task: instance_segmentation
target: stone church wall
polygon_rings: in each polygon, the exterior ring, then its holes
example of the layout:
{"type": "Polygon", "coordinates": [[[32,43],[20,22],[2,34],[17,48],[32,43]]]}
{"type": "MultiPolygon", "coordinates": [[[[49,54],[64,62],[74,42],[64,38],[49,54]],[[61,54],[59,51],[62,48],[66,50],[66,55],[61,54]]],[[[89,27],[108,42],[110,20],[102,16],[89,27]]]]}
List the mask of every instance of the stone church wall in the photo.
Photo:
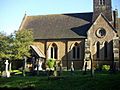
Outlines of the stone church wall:
{"type": "Polygon", "coordinates": [[[60,63],[61,62],[63,66],[63,68],[68,69],[70,69],[71,65],[72,60],[73,61],[75,69],[82,69],[84,57],[84,39],[82,40],[70,40],[72,41],[63,40],[59,41],[61,40],[50,40],[46,42],[47,41],[40,41],[34,42],[34,45],[38,47],[39,47],[39,48],[44,55],[45,53],[46,59],[46,60],[49,59],[50,56],[49,55],[50,52],[49,51],[50,46],[54,43],[57,45],[58,49],[58,56],[57,63],[60,63]],[[78,59],[73,59],[72,56],[72,50],[73,46],[76,42],[77,43],[81,46],[79,46],[80,48],[80,58],[78,59]]]}

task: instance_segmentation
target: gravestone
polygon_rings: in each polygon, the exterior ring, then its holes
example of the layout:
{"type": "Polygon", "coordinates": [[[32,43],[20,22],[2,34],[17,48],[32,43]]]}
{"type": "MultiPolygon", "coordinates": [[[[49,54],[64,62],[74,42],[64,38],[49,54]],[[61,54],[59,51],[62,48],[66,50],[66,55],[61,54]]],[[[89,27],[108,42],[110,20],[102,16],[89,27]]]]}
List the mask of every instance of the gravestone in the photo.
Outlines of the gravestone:
{"type": "Polygon", "coordinates": [[[43,70],[42,67],[43,62],[40,60],[39,59],[38,66],[38,70],[42,71],[43,70]]]}
{"type": "MultiPolygon", "coordinates": [[[[38,70],[41,71],[43,70],[42,66],[43,62],[42,60],[38,60],[38,70]]],[[[37,70],[37,67],[34,69],[37,70]]]]}
{"type": "Polygon", "coordinates": [[[8,60],[6,60],[5,65],[5,71],[2,72],[2,77],[10,77],[10,72],[8,70],[8,64],[9,66],[8,60]]]}
{"type": "Polygon", "coordinates": [[[58,66],[56,62],[55,63],[54,67],[54,71],[53,75],[56,76],[57,76],[57,70],[58,66]]]}
{"type": "Polygon", "coordinates": [[[74,70],[74,64],[72,60],[71,65],[71,73],[73,76],[74,70]]]}
{"type": "Polygon", "coordinates": [[[62,72],[62,63],[60,61],[59,65],[58,76],[61,76],[62,72]]]}

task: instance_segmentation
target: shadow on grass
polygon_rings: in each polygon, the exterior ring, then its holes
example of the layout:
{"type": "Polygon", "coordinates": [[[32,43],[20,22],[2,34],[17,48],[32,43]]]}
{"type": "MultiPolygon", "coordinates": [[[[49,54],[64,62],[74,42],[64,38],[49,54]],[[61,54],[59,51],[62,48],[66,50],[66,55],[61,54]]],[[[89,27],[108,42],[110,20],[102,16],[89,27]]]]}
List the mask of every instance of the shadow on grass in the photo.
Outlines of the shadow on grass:
{"type": "Polygon", "coordinates": [[[15,88],[3,87],[4,88],[0,88],[0,90],[37,90],[33,87],[21,88],[15,88]]]}
{"type": "Polygon", "coordinates": [[[42,77],[44,76],[41,75],[39,76],[28,76],[24,77],[18,76],[7,78],[0,78],[0,90],[120,90],[120,72],[119,72],[115,74],[111,74],[108,72],[95,72],[95,76],[93,77],[90,76],[90,72],[86,72],[88,73],[85,75],[82,74],[84,73],[79,71],[77,72],[72,73],[70,72],[63,72],[61,76],[59,77],[50,77],[49,80],[47,76],[42,77]]]}

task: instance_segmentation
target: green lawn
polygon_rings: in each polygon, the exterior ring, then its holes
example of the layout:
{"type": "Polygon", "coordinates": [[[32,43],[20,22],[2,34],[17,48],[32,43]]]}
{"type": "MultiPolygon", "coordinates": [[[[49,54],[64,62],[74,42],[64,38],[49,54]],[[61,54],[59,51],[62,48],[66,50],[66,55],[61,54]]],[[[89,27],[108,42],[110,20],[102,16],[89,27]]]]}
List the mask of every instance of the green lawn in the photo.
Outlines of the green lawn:
{"type": "Polygon", "coordinates": [[[89,72],[87,75],[83,75],[83,73],[79,72],[75,72],[72,76],[70,72],[64,72],[62,76],[64,76],[60,79],[56,78],[50,78],[49,80],[47,76],[25,76],[27,77],[19,76],[15,76],[8,78],[0,78],[0,88],[1,88],[0,90],[3,89],[7,89],[5,88],[10,89],[19,90],[23,89],[26,90],[24,89],[35,90],[120,90],[120,73],[113,74],[103,73],[98,73],[94,75],[96,76],[92,77],[91,77],[89,72]]]}

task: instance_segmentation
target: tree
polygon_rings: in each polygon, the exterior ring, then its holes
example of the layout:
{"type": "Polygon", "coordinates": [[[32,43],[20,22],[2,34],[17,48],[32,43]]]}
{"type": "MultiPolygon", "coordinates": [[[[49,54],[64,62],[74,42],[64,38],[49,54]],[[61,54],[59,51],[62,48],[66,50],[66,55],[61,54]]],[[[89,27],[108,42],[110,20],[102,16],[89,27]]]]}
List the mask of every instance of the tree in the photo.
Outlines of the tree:
{"type": "Polygon", "coordinates": [[[24,57],[24,67],[26,64],[26,57],[30,57],[30,51],[29,53],[30,47],[31,43],[32,45],[33,38],[32,31],[28,30],[19,30],[21,31],[16,31],[16,32],[8,36],[2,33],[0,33],[0,58],[3,59],[9,59],[9,61],[16,60],[23,60],[24,57]]]}
{"type": "MultiPolygon", "coordinates": [[[[4,34],[5,33],[0,33],[0,53],[1,63],[0,61],[1,67],[1,73],[3,71],[4,65],[4,63],[5,65],[4,60],[11,60],[12,55],[11,51],[12,53],[12,49],[11,45],[12,41],[11,42],[11,37],[4,34]]],[[[9,70],[11,67],[11,62],[9,66],[10,66],[9,70]]]]}
{"type": "Polygon", "coordinates": [[[14,58],[17,59],[21,59],[19,60],[24,59],[24,65],[23,69],[24,67],[23,71],[24,69],[23,73],[25,76],[25,72],[24,72],[26,68],[26,63],[27,57],[30,57],[30,51],[29,53],[30,49],[30,45],[31,45],[33,40],[33,36],[32,31],[28,30],[22,30],[15,32],[14,49],[15,47],[16,52],[15,50],[16,53],[14,58]]]}
{"type": "Polygon", "coordinates": [[[31,43],[32,45],[33,38],[32,31],[28,30],[21,30],[16,32],[15,33],[15,41],[14,42],[15,46],[14,44],[15,48],[16,52],[17,52],[15,56],[16,59],[23,59],[24,56],[29,57],[30,57],[30,53],[29,52],[31,43]]]}
{"type": "Polygon", "coordinates": [[[0,57],[1,59],[9,57],[6,55],[6,54],[8,47],[7,49],[8,44],[7,40],[8,42],[8,38],[4,33],[0,33],[0,57]]]}
{"type": "Polygon", "coordinates": [[[2,73],[4,67],[3,60],[5,58],[6,58],[5,52],[6,46],[7,48],[6,42],[7,44],[7,38],[5,34],[4,33],[0,33],[0,65],[1,67],[0,68],[2,73]]]}

